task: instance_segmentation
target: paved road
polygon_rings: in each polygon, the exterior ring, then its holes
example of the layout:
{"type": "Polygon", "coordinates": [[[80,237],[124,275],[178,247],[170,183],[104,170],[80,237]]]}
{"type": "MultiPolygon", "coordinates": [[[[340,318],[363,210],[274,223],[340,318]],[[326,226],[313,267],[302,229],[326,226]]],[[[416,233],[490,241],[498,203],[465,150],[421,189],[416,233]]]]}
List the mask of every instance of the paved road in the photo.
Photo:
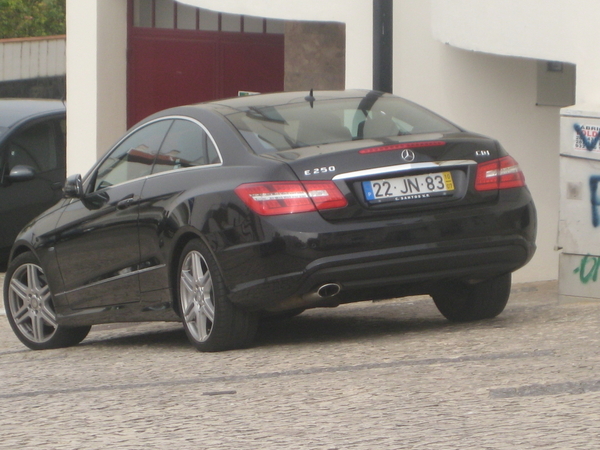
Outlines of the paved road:
{"type": "Polygon", "coordinates": [[[42,352],[27,351],[12,335],[4,316],[0,318],[0,449],[317,449],[321,450],[346,449],[600,449],[600,303],[558,305],[555,282],[516,285],[508,309],[497,319],[481,323],[453,325],[443,320],[428,297],[344,306],[333,310],[313,310],[291,320],[264,324],[252,349],[214,354],[201,354],[191,348],[178,324],[153,324],[97,327],[78,347],[42,352]]]}

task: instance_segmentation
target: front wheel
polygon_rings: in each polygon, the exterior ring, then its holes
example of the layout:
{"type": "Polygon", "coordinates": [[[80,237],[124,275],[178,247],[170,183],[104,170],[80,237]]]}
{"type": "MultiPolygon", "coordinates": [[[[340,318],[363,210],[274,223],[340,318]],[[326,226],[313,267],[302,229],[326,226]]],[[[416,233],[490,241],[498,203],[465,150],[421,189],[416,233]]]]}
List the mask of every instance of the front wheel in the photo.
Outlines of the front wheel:
{"type": "Polygon", "coordinates": [[[86,337],[90,330],[91,326],[75,327],[67,327],[58,324],[52,296],[44,272],[35,256],[30,253],[25,253],[14,259],[9,266],[6,275],[4,287],[4,301],[7,317],[13,331],[20,341],[28,347],[35,350],[58,348],[76,345],[86,337]]]}
{"type": "Polygon", "coordinates": [[[500,314],[504,309],[509,299],[511,286],[511,274],[509,273],[472,285],[468,285],[460,283],[450,284],[440,289],[432,294],[433,299],[439,311],[450,321],[461,322],[472,321],[493,318],[500,314]]]}
{"type": "Polygon", "coordinates": [[[200,240],[193,240],[188,243],[184,249],[179,264],[177,292],[183,325],[187,336],[191,343],[200,351],[207,352],[227,350],[246,347],[250,345],[256,332],[258,323],[257,314],[243,310],[232,303],[227,297],[225,285],[216,262],[207,247],[200,240]]]}

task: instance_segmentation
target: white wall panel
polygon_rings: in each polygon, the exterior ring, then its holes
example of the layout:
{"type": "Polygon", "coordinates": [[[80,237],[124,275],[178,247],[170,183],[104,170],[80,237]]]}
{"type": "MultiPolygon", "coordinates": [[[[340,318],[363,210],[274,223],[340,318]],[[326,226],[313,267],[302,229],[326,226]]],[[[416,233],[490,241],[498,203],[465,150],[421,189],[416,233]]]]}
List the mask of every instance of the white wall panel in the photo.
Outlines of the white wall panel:
{"type": "Polygon", "coordinates": [[[3,76],[2,81],[7,80],[17,80],[21,78],[21,55],[20,57],[21,49],[21,44],[16,42],[11,42],[3,45],[5,52],[3,64],[3,76]]]}
{"type": "Polygon", "coordinates": [[[0,81],[8,81],[50,76],[58,76],[66,74],[66,46],[64,37],[52,37],[48,38],[29,38],[0,40],[0,81]]]}
{"type": "Polygon", "coordinates": [[[39,46],[39,77],[47,77],[49,72],[48,69],[48,41],[44,40],[45,41],[40,41],[39,46]]]}
{"type": "Polygon", "coordinates": [[[64,74],[65,69],[66,65],[65,56],[65,45],[64,41],[59,41],[55,40],[48,42],[48,47],[47,51],[48,59],[47,68],[48,72],[48,76],[55,76],[64,74]]]}
{"type": "Polygon", "coordinates": [[[59,50],[54,42],[48,42],[47,51],[46,49],[47,59],[46,68],[48,76],[56,75],[58,68],[57,54],[59,50]]]}

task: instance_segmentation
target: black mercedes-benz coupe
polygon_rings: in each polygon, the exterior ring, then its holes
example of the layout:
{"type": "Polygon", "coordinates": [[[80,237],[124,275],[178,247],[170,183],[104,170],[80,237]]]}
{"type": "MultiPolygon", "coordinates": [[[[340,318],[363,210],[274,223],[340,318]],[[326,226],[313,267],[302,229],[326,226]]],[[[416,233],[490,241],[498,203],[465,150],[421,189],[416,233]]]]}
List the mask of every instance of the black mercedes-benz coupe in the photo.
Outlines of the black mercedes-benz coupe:
{"type": "Polygon", "coordinates": [[[64,186],[64,199],[25,227],[14,244],[4,286],[5,309],[12,328],[21,341],[33,350],[73,345],[84,339],[93,324],[123,321],[181,321],[192,344],[201,351],[215,351],[249,346],[262,315],[291,315],[309,308],[429,293],[443,316],[455,322],[493,318],[502,312],[510,295],[511,273],[528,262],[535,251],[536,217],[534,205],[518,163],[495,140],[464,130],[425,109],[396,96],[372,91],[351,90],[258,95],[174,108],[155,114],[133,127],[85,176],[70,176],[64,186]]]}

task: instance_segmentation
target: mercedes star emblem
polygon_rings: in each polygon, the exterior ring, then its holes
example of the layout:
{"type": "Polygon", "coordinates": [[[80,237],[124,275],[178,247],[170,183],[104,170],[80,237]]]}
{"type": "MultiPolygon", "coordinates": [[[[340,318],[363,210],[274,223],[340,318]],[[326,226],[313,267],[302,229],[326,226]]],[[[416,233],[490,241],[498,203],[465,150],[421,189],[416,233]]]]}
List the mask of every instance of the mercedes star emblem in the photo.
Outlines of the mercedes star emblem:
{"type": "Polygon", "coordinates": [[[415,157],[415,153],[412,150],[408,149],[404,149],[401,154],[402,159],[407,162],[411,162],[414,161],[415,157]]]}

